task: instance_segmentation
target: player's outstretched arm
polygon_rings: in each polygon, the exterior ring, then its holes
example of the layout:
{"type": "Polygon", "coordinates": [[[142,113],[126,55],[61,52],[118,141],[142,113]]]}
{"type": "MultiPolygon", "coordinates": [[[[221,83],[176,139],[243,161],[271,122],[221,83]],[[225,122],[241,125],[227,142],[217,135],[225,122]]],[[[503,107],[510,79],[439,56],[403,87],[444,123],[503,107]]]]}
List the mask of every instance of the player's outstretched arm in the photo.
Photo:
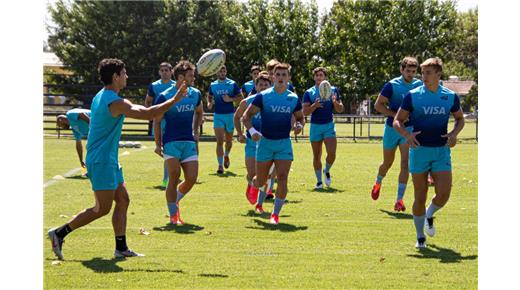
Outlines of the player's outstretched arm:
{"type": "Polygon", "coordinates": [[[122,114],[128,117],[138,119],[150,120],[158,116],[163,114],[170,108],[175,104],[183,99],[186,94],[187,90],[186,84],[184,82],[173,98],[169,99],[162,103],[147,108],[141,105],[132,104],[129,100],[125,99],[118,101],[114,102],[109,106],[112,116],[116,117],[122,114]]]}
{"type": "Polygon", "coordinates": [[[196,108],[194,114],[192,129],[195,140],[196,141],[198,141],[199,137],[200,134],[199,129],[202,124],[203,118],[203,105],[201,102],[196,108]]]}
{"type": "Polygon", "coordinates": [[[162,157],[162,137],[161,122],[163,118],[163,114],[159,116],[155,117],[153,121],[154,131],[154,139],[156,147],[154,151],[157,154],[162,157]]]}
{"type": "Polygon", "coordinates": [[[76,149],[80,163],[82,167],[85,167],[85,164],[83,160],[83,152],[82,141],[80,140],[76,140],[76,149]]]}

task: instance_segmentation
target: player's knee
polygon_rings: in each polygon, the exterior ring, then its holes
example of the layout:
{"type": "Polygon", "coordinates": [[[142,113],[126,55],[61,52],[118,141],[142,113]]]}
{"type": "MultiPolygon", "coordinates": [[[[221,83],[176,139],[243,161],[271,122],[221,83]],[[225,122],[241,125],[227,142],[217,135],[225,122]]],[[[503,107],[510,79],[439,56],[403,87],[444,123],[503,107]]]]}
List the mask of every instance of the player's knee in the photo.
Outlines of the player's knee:
{"type": "Polygon", "coordinates": [[[288,173],[284,172],[279,172],[278,171],[277,176],[278,183],[287,181],[288,177],[288,173]]]}
{"type": "Polygon", "coordinates": [[[120,207],[128,207],[130,202],[129,196],[127,194],[122,196],[121,196],[115,199],[116,204],[120,207]]]}
{"type": "Polygon", "coordinates": [[[106,205],[101,205],[97,204],[93,209],[92,207],[93,212],[97,217],[101,217],[106,215],[110,212],[111,208],[111,204],[110,206],[106,205]]]}
{"type": "Polygon", "coordinates": [[[185,175],[185,179],[188,184],[192,185],[196,183],[197,179],[197,174],[188,174],[190,175],[185,175]]]}

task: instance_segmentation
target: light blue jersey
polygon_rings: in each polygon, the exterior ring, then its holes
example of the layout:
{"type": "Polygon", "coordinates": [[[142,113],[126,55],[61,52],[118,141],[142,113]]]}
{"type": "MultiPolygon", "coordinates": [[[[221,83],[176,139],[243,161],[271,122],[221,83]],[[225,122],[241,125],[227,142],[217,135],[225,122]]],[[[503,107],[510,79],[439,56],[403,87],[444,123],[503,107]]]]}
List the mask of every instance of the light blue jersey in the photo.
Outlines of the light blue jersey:
{"type": "Polygon", "coordinates": [[[117,117],[113,117],[108,107],[114,102],[123,100],[114,91],[102,88],[93,99],[91,106],[90,130],[88,136],[86,148],[87,149],[86,160],[86,164],[102,163],[115,166],[118,166],[118,145],[125,116],[122,114],[117,117]]]}
{"type": "MultiPolygon", "coordinates": [[[[262,114],[258,113],[253,117],[252,122],[252,124],[254,128],[258,131],[261,131],[261,115],[262,114]]],[[[246,103],[247,107],[248,106],[253,103],[254,99],[255,99],[256,95],[251,95],[245,99],[246,103]]],[[[246,134],[247,138],[251,138],[251,136],[249,132],[247,130],[246,134]]]]}
{"type": "Polygon", "coordinates": [[[291,118],[294,112],[302,109],[302,104],[297,95],[289,90],[285,90],[282,94],[278,94],[273,87],[269,88],[256,95],[252,104],[260,109],[262,123],[261,130],[262,135],[266,138],[274,140],[285,139],[290,137],[291,125],[291,118]]]}
{"type": "Polygon", "coordinates": [[[440,85],[435,93],[431,91],[424,85],[410,91],[404,98],[400,107],[410,113],[409,119],[414,132],[422,132],[415,137],[422,146],[431,147],[440,147],[446,145],[447,139],[440,136],[447,133],[448,124],[450,113],[457,112],[460,108],[460,101],[458,96],[452,91],[447,88],[440,85]]]}
{"type": "Polygon", "coordinates": [[[254,89],[255,85],[253,80],[250,80],[242,85],[242,89],[241,87],[242,92],[244,92],[246,96],[248,96],[250,92],[254,89]]]}
{"type": "MultiPolygon", "coordinates": [[[[325,124],[329,123],[333,121],[333,108],[332,97],[327,100],[319,100],[323,107],[321,108],[317,108],[311,115],[311,124],[325,124]]],[[[308,103],[312,105],[315,101],[315,100],[320,98],[319,89],[317,86],[314,86],[305,91],[303,98],[303,103],[308,103]]],[[[332,94],[336,94],[337,98],[341,98],[339,91],[336,87],[331,86],[332,94]]]]}
{"type": "Polygon", "coordinates": [[[79,118],[79,114],[83,113],[90,117],[91,113],[91,111],[87,109],[76,108],[71,110],[67,111],[66,115],[69,122],[70,127],[73,132],[73,133],[75,140],[80,140],[88,136],[89,128],[89,124],[85,121],[79,118]]]}
{"type": "Polygon", "coordinates": [[[233,102],[224,102],[223,97],[225,94],[232,98],[241,93],[240,89],[236,82],[228,78],[222,81],[217,79],[210,84],[208,91],[209,95],[214,96],[215,108],[215,114],[229,114],[234,113],[234,107],[233,102]]]}
{"type": "MultiPolygon", "coordinates": [[[[389,99],[389,107],[391,111],[397,112],[401,104],[404,97],[409,91],[422,85],[424,83],[420,80],[413,78],[411,82],[407,83],[402,76],[400,76],[391,80],[385,84],[380,94],[385,97],[389,99]]],[[[386,122],[386,124],[392,127],[393,117],[388,116],[386,122]]],[[[407,127],[410,125],[406,122],[405,126],[407,127]]]]}
{"type": "MultiPolygon", "coordinates": [[[[170,108],[164,115],[163,120],[165,120],[165,125],[162,139],[163,145],[169,142],[176,141],[195,141],[193,135],[193,119],[196,108],[201,104],[201,94],[199,90],[189,86],[187,96],[170,108]]],[[[171,98],[176,94],[178,90],[176,86],[173,86],[160,94],[157,100],[157,104],[162,103],[171,98]]]]}
{"type": "Polygon", "coordinates": [[[148,88],[148,95],[154,98],[153,102],[152,103],[153,105],[157,104],[157,100],[159,95],[164,91],[169,88],[173,86],[177,83],[173,80],[168,81],[167,83],[163,83],[162,79],[160,79],[150,84],[148,88]]]}

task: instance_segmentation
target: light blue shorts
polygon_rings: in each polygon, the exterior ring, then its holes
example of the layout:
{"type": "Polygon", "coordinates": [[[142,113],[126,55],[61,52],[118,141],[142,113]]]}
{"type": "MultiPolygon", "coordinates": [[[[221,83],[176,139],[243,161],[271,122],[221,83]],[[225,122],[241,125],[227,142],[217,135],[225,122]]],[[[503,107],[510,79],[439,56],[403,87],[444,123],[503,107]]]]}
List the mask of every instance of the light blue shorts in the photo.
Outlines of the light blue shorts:
{"type": "Polygon", "coordinates": [[[234,124],[233,119],[234,117],[234,113],[226,114],[219,114],[215,113],[214,116],[213,128],[225,128],[226,132],[231,133],[233,133],[234,129],[234,124]]]}
{"type": "Polygon", "coordinates": [[[409,161],[409,171],[414,174],[427,172],[428,171],[436,172],[443,171],[452,171],[451,162],[451,152],[450,148],[446,146],[436,147],[429,147],[419,146],[415,148],[410,148],[409,161]]]}
{"type": "Polygon", "coordinates": [[[273,160],[293,160],[293,153],[291,140],[290,138],[275,140],[269,139],[262,137],[258,142],[256,158],[257,162],[263,162],[273,160]]]}
{"type": "Polygon", "coordinates": [[[117,189],[120,184],[124,183],[124,179],[123,175],[122,168],[120,164],[114,165],[115,164],[97,163],[91,164],[86,164],[87,169],[89,178],[92,186],[93,191],[104,190],[113,190],[117,189]]]}
{"type": "Polygon", "coordinates": [[[165,161],[169,159],[174,158],[178,160],[182,163],[192,161],[198,161],[198,156],[196,147],[196,143],[192,141],[173,141],[167,143],[163,145],[163,157],[165,161]]]}
{"type": "Polygon", "coordinates": [[[245,158],[256,158],[257,144],[258,142],[253,141],[252,138],[247,137],[246,139],[245,152],[245,158]]]}
{"type": "MultiPolygon", "coordinates": [[[[386,149],[393,149],[397,147],[398,145],[406,143],[406,139],[402,136],[392,127],[385,123],[384,133],[383,138],[383,148],[386,149]]],[[[410,126],[405,128],[409,133],[413,132],[413,128],[414,127],[410,126]]]]}
{"type": "Polygon", "coordinates": [[[328,122],[330,123],[322,124],[317,124],[311,123],[310,128],[310,141],[313,142],[321,141],[326,138],[336,138],[335,123],[333,122],[328,122]]]}

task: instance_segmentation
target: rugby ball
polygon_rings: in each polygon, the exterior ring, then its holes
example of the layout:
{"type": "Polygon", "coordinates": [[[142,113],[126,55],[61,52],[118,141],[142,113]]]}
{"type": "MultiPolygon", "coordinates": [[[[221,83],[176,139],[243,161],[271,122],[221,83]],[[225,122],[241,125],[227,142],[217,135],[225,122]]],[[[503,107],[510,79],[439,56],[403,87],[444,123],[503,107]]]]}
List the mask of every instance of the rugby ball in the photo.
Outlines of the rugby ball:
{"type": "Polygon", "coordinates": [[[332,88],[329,82],[325,80],[321,82],[319,86],[319,90],[320,98],[324,100],[329,100],[332,94],[332,88]]]}
{"type": "Polygon", "coordinates": [[[196,65],[198,74],[205,77],[215,75],[221,68],[225,63],[225,52],[220,49],[212,49],[203,54],[198,61],[196,65]]]}

